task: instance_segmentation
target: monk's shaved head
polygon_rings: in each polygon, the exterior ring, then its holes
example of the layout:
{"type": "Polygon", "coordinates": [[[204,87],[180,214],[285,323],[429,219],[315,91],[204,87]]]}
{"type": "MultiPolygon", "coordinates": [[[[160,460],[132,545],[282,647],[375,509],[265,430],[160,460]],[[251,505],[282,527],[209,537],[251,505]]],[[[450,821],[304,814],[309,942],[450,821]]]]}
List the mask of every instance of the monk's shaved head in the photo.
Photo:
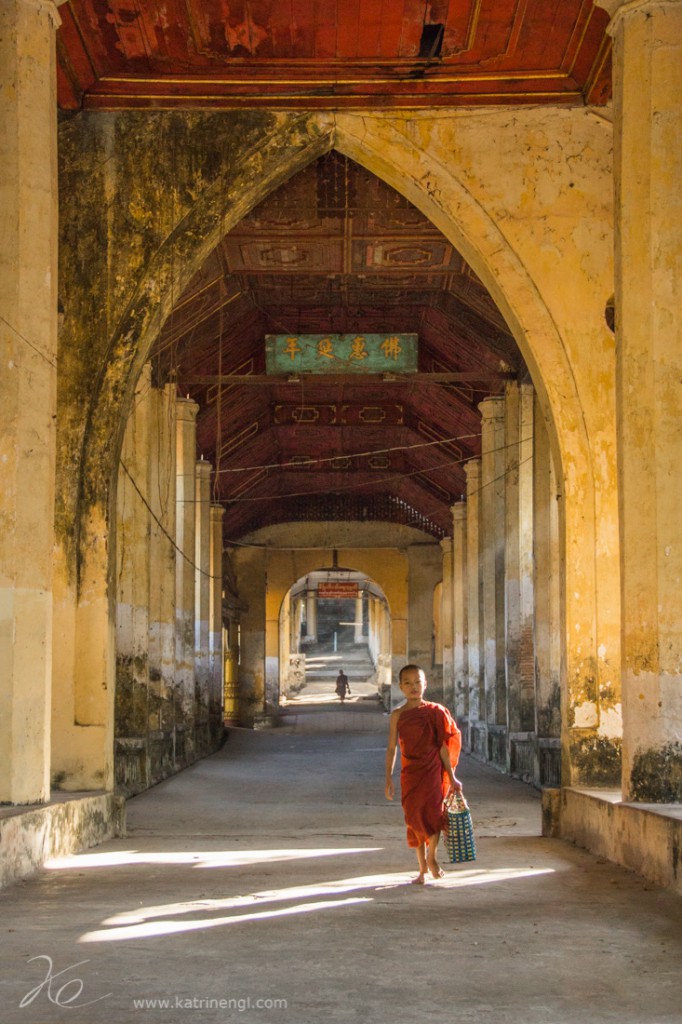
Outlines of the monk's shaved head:
{"type": "Polygon", "coordinates": [[[416,671],[424,676],[426,675],[424,669],[420,666],[416,664],[407,664],[400,669],[399,676],[399,682],[402,682],[403,674],[408,671],[416,671]]]}

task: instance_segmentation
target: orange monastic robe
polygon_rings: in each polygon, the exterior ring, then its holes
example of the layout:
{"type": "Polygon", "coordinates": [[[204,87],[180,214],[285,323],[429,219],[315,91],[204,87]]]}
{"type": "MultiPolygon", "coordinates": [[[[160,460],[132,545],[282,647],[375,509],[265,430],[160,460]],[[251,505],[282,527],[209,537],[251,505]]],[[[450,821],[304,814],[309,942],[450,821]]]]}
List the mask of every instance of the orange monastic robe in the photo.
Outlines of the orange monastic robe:
{"type": "Polygon", "coordinates": [[[401,754],[401,796],[407,830],[408,847],[417,847],[428,841],[429,837],[442,829],[444,816],[443,799],[449,787],[449,781],[438,752],[443,744],[447,745],[453,769],[457,764],[461,747],[461,734],[450,712],[440,704],[425,701],[416,708],[402,710],[398,720],[398,736],[401,754]]]}

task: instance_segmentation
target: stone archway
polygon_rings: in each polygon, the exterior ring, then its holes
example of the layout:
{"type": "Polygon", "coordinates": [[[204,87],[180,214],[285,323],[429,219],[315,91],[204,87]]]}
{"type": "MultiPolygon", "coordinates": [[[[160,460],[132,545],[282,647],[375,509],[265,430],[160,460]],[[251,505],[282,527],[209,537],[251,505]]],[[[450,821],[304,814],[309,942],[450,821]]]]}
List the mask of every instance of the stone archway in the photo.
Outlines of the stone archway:
{"type": "MultiPolygon", "coordinates": [[[[61,471],[58,601],[64,622],[74,639],[68,669],[55,685],[61,709],[57,730],[57,764],[78,787],[109,786],[113,691],[110,579],[112,538],[109,533],[119,448],[135,382],[172,303],[222,235],[272,189],[318,155],[335,147],[377,174],[412,201],[457,246],[496,299],[528,363],[549,427],[561,483],[564,549],[565,750],[574,781],[595,780],[604,766],[611,771],[618,732],[619,643],[617,505],[615,482],[615,429],[612,344],[602,322],[603,292],[610,295],[610,149],[603,128],[578,111],[473,113],[464,111],[441,115],[268,115],[235,150],[212,182],[186,191],[180,211],[170,202],[157,228],[158,243],[127,281],[104,288],[113,310],[109,334],[91,356],[98,369],[95,380],[77,364],[79,332],[65,333],[61,410],[61,471]],[[566,268],[563,292],[555,280],[556,259],[566,268]],[[88,395],[88,414],[80,419],[76,409],[88,395]],[[497,139],[497,150],[491,153],[489,138],[497,139]]],[[[177,183],[160,178],[152,183],[136,182],[139,202],[155,186],[167,199],[177,183]]],[[[220,168],[217,141],[205,131],[200,143],[220,168]]],[[[112,137],[120,139],[118,115],[111,115],[112,137]]],[[[77,309],[81,332],[87,310],[77,309]]],[[[203,127],[215,116],[197,115],[203,127]]],[[[113,249],[126,243],[113,238],[113,249]]]]}
{"type": "Polygon", "coordinates": [[[385,698],[390,703],[391,669],[391,609],[383,591],[372,579],[353,569],[332,567],[318,569],[294,581],[282,598],[279,619],[279,662],[277,674],[279,703],[293,696],[305,699],[319,691],[326,696],[341,667],[353,683],[353,693],[361,686],[361,693],[385,698]]]}
{"type": "MultiPolygon", "coordinates": [[[[282,645],[280,634],[283,603],[296,581],[319,571],[321,566],[343,565],[371,580],[387,607],[381,625],[386,631],[382,644],[383,655],[377,682],[385,689],[408,658],[407,625],[409,606],[408,577],[409,555],[407,550],[383,547],[375,524],[358,525],[350,542],[335,549],[326,547],[327,524],[307,523],[302,530],[300,524],[282,524],[275,530],[269,530],[269,542],[266,547],[258,533],[246,539],[248,544],[235,548],[232,555],[235,575],[245,606],[241,624],[242,654],[239,673],[240,689],[240,719],[248,723],[265,708],[276,706],[280,687],[282,645]],[[305,537],[305,546],[296,546],[293,540],[305,537]]],[[[405,531],[402,536],[409,543],[409,534],[417,531],[405,531]]],[[[386,704],[390,703],[390,695],[385,691],[386,704]]]]}

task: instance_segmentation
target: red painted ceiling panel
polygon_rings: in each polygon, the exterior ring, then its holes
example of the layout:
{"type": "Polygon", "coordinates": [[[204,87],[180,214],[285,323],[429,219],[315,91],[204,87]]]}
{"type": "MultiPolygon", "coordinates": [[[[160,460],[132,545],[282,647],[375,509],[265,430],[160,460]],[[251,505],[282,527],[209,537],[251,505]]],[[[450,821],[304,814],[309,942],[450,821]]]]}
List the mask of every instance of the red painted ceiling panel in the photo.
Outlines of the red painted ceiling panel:
{"type": "Polygon", "coordinates": [[[184,0],[71,0],[61,8],[59,102],[72,109],[81,90],[85,106],[95,108],[165,105],[230,106],[247,98],[255,105],[305,107],[410,104],[507,102],[560,102],[589,95],[601,102],[608,97],[609,42],[605,35],[607,14],[587,0],[386,0],[184,0]],[[84,58],[94,73],[95,81],[82,74],[84,58]]]}

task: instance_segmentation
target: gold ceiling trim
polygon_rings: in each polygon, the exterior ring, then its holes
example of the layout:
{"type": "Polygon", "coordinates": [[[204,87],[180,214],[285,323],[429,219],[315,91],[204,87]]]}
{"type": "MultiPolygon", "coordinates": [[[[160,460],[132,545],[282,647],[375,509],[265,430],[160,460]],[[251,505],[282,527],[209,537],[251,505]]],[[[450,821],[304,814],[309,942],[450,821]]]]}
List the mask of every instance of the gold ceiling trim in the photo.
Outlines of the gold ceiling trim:
{"type": "MultiPolygon", "coordinates": [[[[336,108],[345,97],[320,97],[285,94],[277,95],[269,92],[244,96],[229,96],[177,94],[171,98],[156,94],[137,94],[129,97],[115,93],[105,93],[85,94],[84,109],[93,109],[107,105],[103,101],[119,101],[115,109],[133,109],[141,105],[139,101],[153,100],[155,110],[172,110],[177,108],[178,103],[210,102],[216,106],[223,104],[234,106],[238,104],[247,107],[257,102],[267,106],[276,101],[296,108],[311,104],[314,100],[323,101],[331,108],[336,108]],[[160,104],[160,99],[169,101],[160,104]]],[[[583,92],[578,90],[550,91],[464,93],[440,98],[425,96],[423,103],[411,102],[384,104],[380,106],[388,110],[413,110],[428,106],[452,106],[457,101],[464,103],[474,100],[490,101],[497,99],[508,102],[512,100],[527,100],[531,102],[544,98],[568,102],[572,100],[584,104],[583,92]]],[[[377,104],[370,102],[377,97],[361,95],[356,95],[347,99],[366,100],[364,105],[357,104],[353,109],[376,109],[377,104]]]]}
{"type": "Polygon", "coordinates": [[[508,71],[477,73],[465,73],[457,75],[434,75],[422,80],[416,80],[411,77],[399,78],[359,76],[350,78],[309,78],[302,75],[295,78],[284,79],[279,77],[257,78],[229,77],[216,75],[209,78],[187,75],[179,76],[167,75],[158,77],[133,75],[123,76],[102,76],[97,83],[186,85],[190,83],[198,85],[240,85],[245,87],[254,86],[301,86],[358,85],[362,84],[369,85],[421,84],[430,83],[435,85],[465,83],[470,81],[527,80],[568,79],[571,75],[560,69],[541,71],[508,71]]]}

